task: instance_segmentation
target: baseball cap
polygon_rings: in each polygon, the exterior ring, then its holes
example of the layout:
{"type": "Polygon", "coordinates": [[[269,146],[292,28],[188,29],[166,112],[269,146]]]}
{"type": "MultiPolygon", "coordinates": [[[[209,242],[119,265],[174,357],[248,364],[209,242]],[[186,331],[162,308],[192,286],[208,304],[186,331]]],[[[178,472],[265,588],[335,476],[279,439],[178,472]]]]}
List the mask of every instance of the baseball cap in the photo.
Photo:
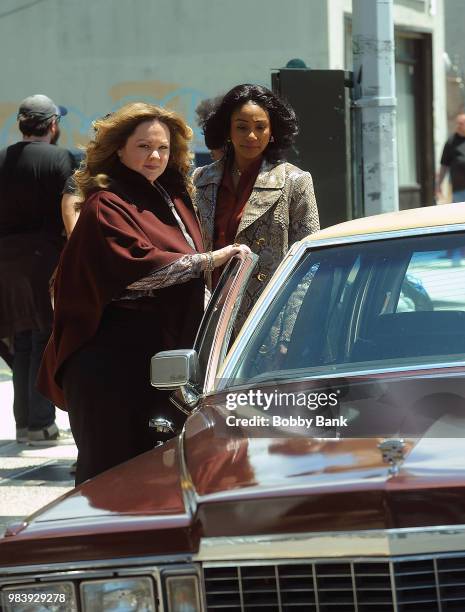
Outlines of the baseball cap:
{"type": "Polygon", "coordinates": [[[59,117],[66,115],[68,111],[65,107],[56,105],[50,98],[42,94],[35,94],[24,99],[21,103],[19,107],[17,118],[22,120],[31,119],[36,119],[40,121],[47,119],[55,115],[59,117]]]}

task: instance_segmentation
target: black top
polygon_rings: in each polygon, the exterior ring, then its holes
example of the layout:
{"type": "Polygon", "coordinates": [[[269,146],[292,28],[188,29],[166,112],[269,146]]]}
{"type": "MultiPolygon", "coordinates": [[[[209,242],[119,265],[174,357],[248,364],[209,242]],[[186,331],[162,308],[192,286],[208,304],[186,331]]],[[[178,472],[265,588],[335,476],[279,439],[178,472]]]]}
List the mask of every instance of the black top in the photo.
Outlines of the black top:
{"type": "Polygon", "coordinates": [[[53,235],[60,235],[63,229],[60,203],[64,184],[73,171],[73,160],[68,150],[43,142],[21,141],[0,151],[0,237],[19,233],[40,232],[53,235]]]}
{"type": "Polygon", "coordinates": [[[455,133],[447,141],[444,147],[441,159],[441,165],[449,167],[453,192],[460,191],[465,189],[465,138],[455,133]]]}
{"type": "Polygon", "coordinates": [[[74,177],[73,173],[66,181],[63,190],[63,194],[74,195],[76,194],[77,190],[77,188],[74,177]]]}

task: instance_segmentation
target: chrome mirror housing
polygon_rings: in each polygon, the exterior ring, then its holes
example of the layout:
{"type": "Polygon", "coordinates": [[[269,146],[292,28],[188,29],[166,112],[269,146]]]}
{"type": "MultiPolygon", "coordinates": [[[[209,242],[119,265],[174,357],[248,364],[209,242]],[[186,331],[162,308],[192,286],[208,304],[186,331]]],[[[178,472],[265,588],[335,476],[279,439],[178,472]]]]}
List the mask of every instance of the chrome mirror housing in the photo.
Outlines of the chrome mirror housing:
{"type": "Polygon", "coordinates": [[[197,352],[193,349],[178,349],[180,350],[163,351],[158,353],[151,358],[150,378],[152,386],[159,389],[170,390],[174,390],[187,385],[194,386],[199,383],[199,368],[197,352]]]}

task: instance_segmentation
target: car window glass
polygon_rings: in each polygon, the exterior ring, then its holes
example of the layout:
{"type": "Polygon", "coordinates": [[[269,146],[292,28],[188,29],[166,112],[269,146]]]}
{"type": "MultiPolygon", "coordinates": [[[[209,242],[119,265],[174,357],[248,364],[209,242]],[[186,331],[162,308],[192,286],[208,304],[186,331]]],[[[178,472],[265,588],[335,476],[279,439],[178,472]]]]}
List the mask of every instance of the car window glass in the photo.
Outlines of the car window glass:
{"type": "Polygon", "coordinates": [[[226,265],[210,300],[200,326],[194,345],[198,357],[200,381],[202,379],[202,387],[205,392],[214,382],[217,370],[223,362],[233,337],[239,329],[236,318],[241,304],[245,289],[258,260],[258,256],[252,252],[243,257],[234,256],[226,265]]]}
{"type": "Polygon", "coordinates": [[[236,364],[228,385],[240,384],[252,380],[328,376],[345,372],[378,370],[384,368],[411,367],[415,365],[461,361],[465,359],[465,262],[454,260],[453,253],[465,245],[463,234],[447,234],[357,243],[316,249],[307,253],[283,285],[254,331],[236,364]]]}
{"type": "Polygon", "coordinates": [[[200,370],[203,378],[207,369],[210,351],[221,314],[233,280],[240,268],[241,262],[237,257],[229,261],[218,283],[209,302],[198,333],[195,342],[194,347],[198,354],[200,370]]]}
{"type": "Polygon", "coordinates": [[[441,251],[433,251],[414,253],[407,269],[395,312],[400,312],[424,310],[465,310],[465,305],[463,301],[463,284],[465,280],[465,268],[461,264],[460,249],[456,249],[459,253],[460,259],[457,261],[455,252],[441,251]]]}

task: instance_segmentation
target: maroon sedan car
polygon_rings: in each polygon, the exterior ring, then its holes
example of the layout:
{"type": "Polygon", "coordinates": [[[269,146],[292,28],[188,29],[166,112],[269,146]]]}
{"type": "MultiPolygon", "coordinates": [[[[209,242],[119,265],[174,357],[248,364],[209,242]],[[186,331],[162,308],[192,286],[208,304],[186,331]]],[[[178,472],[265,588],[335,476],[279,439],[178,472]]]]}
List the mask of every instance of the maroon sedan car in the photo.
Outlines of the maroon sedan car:
{"type": "MultiPolygon", "coordinates": [[[[8,530],[0,543],[0,595],[4,611],[168,611],[173,612],[212,611],[419,612],[465,611],[465,281],[465,203],[376,216],[328,228],[293,246],[239,332],[233,323],[249,274],[260,274],[253,255],[232,261],[209,305],[193,349],[161,353],[152,358],[152,385],[173,390],[172,402],[188,416],[183,431],[163,445],[89,481],[8,530]]],[[[169,421],[158,420],[153,426],[169,429],[169,421]]]]}

